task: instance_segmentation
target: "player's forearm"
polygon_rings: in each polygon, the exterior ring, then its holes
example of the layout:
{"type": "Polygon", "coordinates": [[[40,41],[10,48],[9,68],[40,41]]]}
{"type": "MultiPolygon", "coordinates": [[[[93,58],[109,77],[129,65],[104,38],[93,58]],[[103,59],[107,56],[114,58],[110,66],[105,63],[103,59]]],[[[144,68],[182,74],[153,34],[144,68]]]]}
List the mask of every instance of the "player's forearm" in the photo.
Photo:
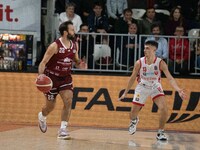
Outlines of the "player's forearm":
{"type": "Polygon", "coordinates": [[[75,61],[75,67],[76,65],[77,69],[80,64],[82,60],[78,58],[77,58],[73,61],[75,61]]]}
{"type": "Polygon", "coordinates": [[[44,63],[40,63],[40,64],[38,68],[38,74],[43,74],[45,69],[45,64],[44,63]]]}
{"type": "Polygon", "coordinates": [[[131,88],[135,80],[135,77],[131,77],[129,80],[127,87],[125,90],[124,94],[126,95],[131,88]]]}
{"type": "Polygon", "coordinates": [[[176,91],[180,91],[181,90],[174,79],[172,79],[169,81],[171,85],[176,91]]]}

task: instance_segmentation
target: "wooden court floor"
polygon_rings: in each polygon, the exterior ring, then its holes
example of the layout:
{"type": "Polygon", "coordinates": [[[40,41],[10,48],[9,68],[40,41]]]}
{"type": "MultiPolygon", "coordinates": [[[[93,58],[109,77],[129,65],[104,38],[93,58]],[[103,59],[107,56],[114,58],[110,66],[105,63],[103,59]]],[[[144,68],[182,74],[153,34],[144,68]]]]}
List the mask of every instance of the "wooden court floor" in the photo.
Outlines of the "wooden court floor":
{"type": "Polygon", "coordinates": [[[4,126],[0,125],[0,150],[134,150],[155,150],[159,149],[170,150],[200,150],[200,134],[185,133],[175,132],[166,132],[169,138],[169,142],[160,142],[155,139],[156,132],[148,131],[138,131],[133,135],[129,135],[126,130],[114,129],[94,128],[68,127],[71,135],[71,140],[61,140],[56,138],[57,134],[58,126],[49,126],[47,133],[41,133],[37,126],[30,126],[18,125],[4,126]]]}

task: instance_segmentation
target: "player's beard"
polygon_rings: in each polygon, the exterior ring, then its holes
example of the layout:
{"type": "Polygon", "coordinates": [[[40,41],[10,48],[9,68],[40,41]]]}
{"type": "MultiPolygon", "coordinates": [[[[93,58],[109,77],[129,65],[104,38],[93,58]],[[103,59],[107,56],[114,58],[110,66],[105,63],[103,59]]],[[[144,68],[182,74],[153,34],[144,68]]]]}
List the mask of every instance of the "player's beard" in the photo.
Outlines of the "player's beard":
{"type": "Polygon", "coordinates": [[[75,35],[68,34],[67,37],[69,40],[75,40],[75,35]]]}

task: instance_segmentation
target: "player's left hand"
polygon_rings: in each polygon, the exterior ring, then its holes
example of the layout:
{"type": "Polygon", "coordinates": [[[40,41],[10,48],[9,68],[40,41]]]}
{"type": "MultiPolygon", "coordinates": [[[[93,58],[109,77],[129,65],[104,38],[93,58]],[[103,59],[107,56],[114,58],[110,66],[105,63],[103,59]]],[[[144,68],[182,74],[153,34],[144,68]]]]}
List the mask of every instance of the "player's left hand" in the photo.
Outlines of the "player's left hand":
{"type": "Polygon", "coordinates": [[[83,58],[77,67],[77,68],[86,70],[88,67],[87,62],[86,64],[86,60],[87,59],[83,58]]]}
{"type": "Polygon", "coordinates": [[[186,91],[185,89],[182,89],[178,91],[179,95],[181,98],[183,100],[187,98],[186,91]]]}

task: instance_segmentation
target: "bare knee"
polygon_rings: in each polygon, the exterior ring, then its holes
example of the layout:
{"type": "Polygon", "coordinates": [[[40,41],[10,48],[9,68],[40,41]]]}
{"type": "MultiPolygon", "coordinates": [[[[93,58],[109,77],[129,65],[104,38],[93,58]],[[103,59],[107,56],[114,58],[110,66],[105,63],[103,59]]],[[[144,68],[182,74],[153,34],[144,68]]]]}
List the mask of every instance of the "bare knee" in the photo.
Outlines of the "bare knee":
{"type": "Polygon", "coordinates": [[[60,91],[60,95],[62,99],[64,104],[64,108],[69,107],[71,107],[72,104],[73,92],[69,90],[65,90],[67,91],[60,91]]]}
{"type": "Polygon", "coordinates": [[[168,111],[167,105],[162,105],[158,106],[160,112],[165,113],[166,113],[167,115],[168,111]]]}
{"type": "Polygon", "coordinates": [[[138,115],[138,114],[142,107],[141,106],[133,105],[131,109],[130,118],[131,120],[136,118],[138,115]]]}
{"type": "Polygon", "coordinates": [[[42,112],[47,115],[54,110],[55,106],[55,104],[51,104],[50,106],[49,104],[47,105],[44,107],[43,106],[42,112]]]}
{"type": "Polygon", "coordinates": [[[67,98],[69,99],[65,99],[63,100],[64,104],[64,108],[69,107],[71,107],[72,103],[72,98],[67,98]]]}
{"type": "Polygon", "coordinates": [[[165,97],[159,97],[154,101],[158,107],[159,111],[167,113],[168,111],[167,103],[166,102],[165,97]]]}

